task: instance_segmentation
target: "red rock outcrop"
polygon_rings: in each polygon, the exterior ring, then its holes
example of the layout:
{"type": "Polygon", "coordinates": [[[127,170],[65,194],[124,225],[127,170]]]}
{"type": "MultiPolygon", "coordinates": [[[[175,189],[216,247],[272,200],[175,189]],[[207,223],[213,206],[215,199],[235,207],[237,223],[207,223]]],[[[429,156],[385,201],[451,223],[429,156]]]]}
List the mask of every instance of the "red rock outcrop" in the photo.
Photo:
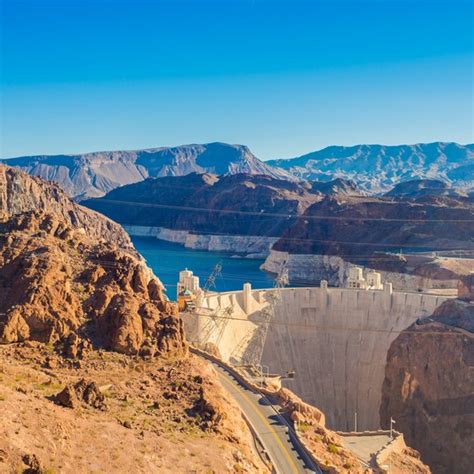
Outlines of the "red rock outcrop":
{"type": "Polygon", "coordinates": [[[54,397],[54,401],[60,405],[69,408],[76,408],[82,404],[84,404],[99,410],[106,410],[105,397],[100,391],[95,382],[82,379],[76,383],[68,385],[54,397]]]}
{"type": "Polygon", "coordinates": [[[167,301],[161,284],[134,249],[127,235],[120,226],[101,215],[75,204],[56,186],[31,177],[25,173],[0,165],[0,343],[11,343],[30,339],[47,343],[64,342],[64,354],[77,355],[88,345],[82,341],[90,340],[92,344],[128,354],[138,354],[145,345],[149,355],[171,353],[184,355],[187,351],[182,325],[175,305],[167,301]]]}
{"type": "Polygon", "coordinates": [[[459,280],[458,289],[458,298],[467,301],[474,301],[474,273],[469,273],[471,274],[461,276],[459,280]]]}
{"type": "Polygon", "coordinates": [[[422,460],[429,465],[434,473],[466,474],[471,473],[474,458],[474,305],[460,300],[450,300],[439,307],[432,316],[421,321],[422,324],[415,324],[400,334],[392,344],[388,354],[382,401],[380,413],[383,427],[389,427],[390,416],[396,420],[396,428],[403,433],[408,444],[421,452],[422,460]]]}
{"type": "Polygon", "coordinates": [[[70,225],[79,233],[87,232],[88,236],[103,242],[112,242],[123,248],[127,248],[132,251],[133,247],[128,236],[121,226],[109,219],[95,212],[74,203],[58,185],[34,177],[30,177],[25,173],[15,168],[8,167],[0,164],[0,222],[7,221],[14,216],[33,211],[41,213],[45,212],[53,214],[66,224],[70,225]]]}
{"type": "Polygon", "coordinates": [[[281,388],[276,395],[279,402],[289,413],[292,420],[312,424],[317,424],[325,428],[325,415],[317,408],[304,402],[304,401],[291,391],[286,388],[281,388]]]}

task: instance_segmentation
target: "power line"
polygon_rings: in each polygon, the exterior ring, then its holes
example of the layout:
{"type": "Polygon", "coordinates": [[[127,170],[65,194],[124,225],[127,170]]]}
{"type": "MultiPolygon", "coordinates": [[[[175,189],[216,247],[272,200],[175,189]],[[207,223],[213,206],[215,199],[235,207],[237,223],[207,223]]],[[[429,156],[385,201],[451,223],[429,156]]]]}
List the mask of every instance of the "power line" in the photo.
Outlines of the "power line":
{"type": "MultiPolygon", "coordinates": [[[[283,322],[273,319],[268,322],[268,324],[286,327],[293,327],[303,329],[309,329],[329,332],[336,331],[360,333],[361,332],[369,332],[395,334],[409,334],[442,335],[470,336],[474,337],[474,334],[467,330],[462,328],[446,325],[455,330],[457,329],[469,333],[467,334],[456,332],[450,333],[452,332],[422,331],[417,331],[405,329],[406,330],[395,330],[368,328],[353,328],[349,327],[345,328],[333,326],[321,326],[308,324],[283,322]]],[[[226,316],[226,319],[254,324],[254,322],[247,319],[234,317],[230,316],[226,316]]],[[[209,318],[213,316],[206,314],[200,313],[195,316],[209,318]]],[[[196,309],[211,310],[207,308],[198,308],[196,309]]],[[[186,317],[182,315],[183,320],[186,317]]]]}
{"type": "MultiPolygon", "coordinates": [[[[100,201],[103,202],[124,205],[129,205],[154,208],[180,210],[224,214],[233,214],[251,216],[268,216],[284,218],[288,219],[291,218],[323,220],[362,221],[399,222],[421,222],[454,223],[469,223],[474,222],[474,219],[424,219],[420,218],[416,219],[389,218],[352,216],[325,216],[288,213],[277,213],[221,209],[200,208],[189,206],[137,202],[118,200],[113,200],[101,198],[100,201]]],[[[462,209],[472,213],[472,209],[462,209]]]]}

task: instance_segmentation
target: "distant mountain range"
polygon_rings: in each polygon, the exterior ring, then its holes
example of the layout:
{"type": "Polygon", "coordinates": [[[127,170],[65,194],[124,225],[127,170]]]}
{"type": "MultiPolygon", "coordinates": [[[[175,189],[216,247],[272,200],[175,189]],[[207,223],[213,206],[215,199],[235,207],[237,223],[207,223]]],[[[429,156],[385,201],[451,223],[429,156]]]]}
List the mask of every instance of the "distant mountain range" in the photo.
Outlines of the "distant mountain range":
{"type": "Polygon", "coordinates": [[[246,146],[220,143],[211,143],[202,145],[186,145],[169,148],[160,148],[131,151],[110,151],[90,153],[78,155],[36,156],[28,156],[3,160],[7,165],[19,167],[31,174],[57,183],[71,196],[78,200],[94,197],[99,197],[116,188],[141,181],[149,177],[181,176],[193,173],[214,173],[220,175],[245,173],[250,174],[261,174],[276,178],[295,180],[293,176],[286,171],[271,167],[254,156],[246,146]]]}
{"type": "Polygon", "coordinates": [[[410,180],[429,179],[442,180],[464,190],[474,189],[474,144],[466,145],[451,143],[436,142],[428,144],[405,145],[395,146],[371,145],[360,145],[351,147],[333,146],[292,159],[281,159],[268,161],[267,164],[287,171],[299,178],[312,181],[328,181],[337,178],[342,178],[354,181],[361,189],[373,194],[383,193],[389,190],[398,183],[410,180]]]}
{"type": "Polygon", "coordinates": [[[400,183],[413,180],[437,180],[464,191],[474,191],[474,145],[436,142],[429,144],[391,146],[375,145],[360,145],[351,147],[333,146],[295,158],[274,160],[264,162],[257,158],[246,146],[221,143],[199,144],[131,151],[115,151],[90,153],[78,155],[30,156],[2,160],[12,166],[18,166],[31,174],[59,183],[68,194],[78,200],[101,196],[118,187],[142,181],[149,177],[183,176],[194,172],[227,175],[239,174],[266,175],[274,178],[295,181],[299,180],[325,182],[341,179],[336,185],[338,192],[341,185],[347,193],[353,193],[355,184],[362,192],[370,194],[384,194],[400,183]]]}

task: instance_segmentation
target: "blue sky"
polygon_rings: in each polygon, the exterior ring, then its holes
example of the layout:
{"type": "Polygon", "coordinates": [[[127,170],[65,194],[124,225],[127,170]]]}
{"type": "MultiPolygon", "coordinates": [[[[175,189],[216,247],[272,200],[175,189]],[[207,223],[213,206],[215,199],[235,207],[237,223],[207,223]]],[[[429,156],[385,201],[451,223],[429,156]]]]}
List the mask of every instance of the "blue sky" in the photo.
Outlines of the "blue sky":
{"type": "Polygon", "coordinates": [[[295,156],[332,144],[380,143],[391,144],[437,141],[473,142],[473,1],[467,0],[69,0],[1,0],[1,103],[0,156],[7,157],[29,154],[69,153],[116,149],[127,149],[217,141],[247,144],[262,159],[295,156]]]}

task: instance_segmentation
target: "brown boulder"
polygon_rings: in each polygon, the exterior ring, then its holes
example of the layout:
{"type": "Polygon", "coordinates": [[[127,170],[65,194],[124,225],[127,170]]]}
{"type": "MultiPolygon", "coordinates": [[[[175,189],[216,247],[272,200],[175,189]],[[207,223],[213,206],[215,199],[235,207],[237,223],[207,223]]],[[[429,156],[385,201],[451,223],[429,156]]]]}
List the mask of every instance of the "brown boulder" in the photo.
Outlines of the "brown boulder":
{"type": "Polygon", "coordinates": [[[84,404],[99,410],[106,410],[105,398],[98,388],[95,382],[88,382],[82,379],[74,385],[68,385],[59,393],[54,397],[54,401],[60,405],[69,408],[76,408],[84,404]]]}
{"type": "Polygon", "coordinates": [[[201,428],[205,430],[217,430],[222,420],[226,418],[226,415],[222,408],[215,403],[212,396],[208,392],[208,388],[202,385],[199,388],[199,396],[193,408],[194,413],[199,415],[202,421],[201,424],[201,428]]]}
{"type": "Polygon", "coordinates": [[[63,352],[64,356],[68,358],[75,359],[82,359],[92,350],[92,346],[90,342],[86,339],[82,338],[75,333],[71,333],[64,341],[63,352]]]}
{"type": "Polygon", "coordinates": [[[27,454],[22,457],[23,464],[27,466],[26,467],[22,472],[24,473],[22,474],[45,474],[46,471],[42,468],[41,464],[35,454],[31,455],[27,454]]]}

